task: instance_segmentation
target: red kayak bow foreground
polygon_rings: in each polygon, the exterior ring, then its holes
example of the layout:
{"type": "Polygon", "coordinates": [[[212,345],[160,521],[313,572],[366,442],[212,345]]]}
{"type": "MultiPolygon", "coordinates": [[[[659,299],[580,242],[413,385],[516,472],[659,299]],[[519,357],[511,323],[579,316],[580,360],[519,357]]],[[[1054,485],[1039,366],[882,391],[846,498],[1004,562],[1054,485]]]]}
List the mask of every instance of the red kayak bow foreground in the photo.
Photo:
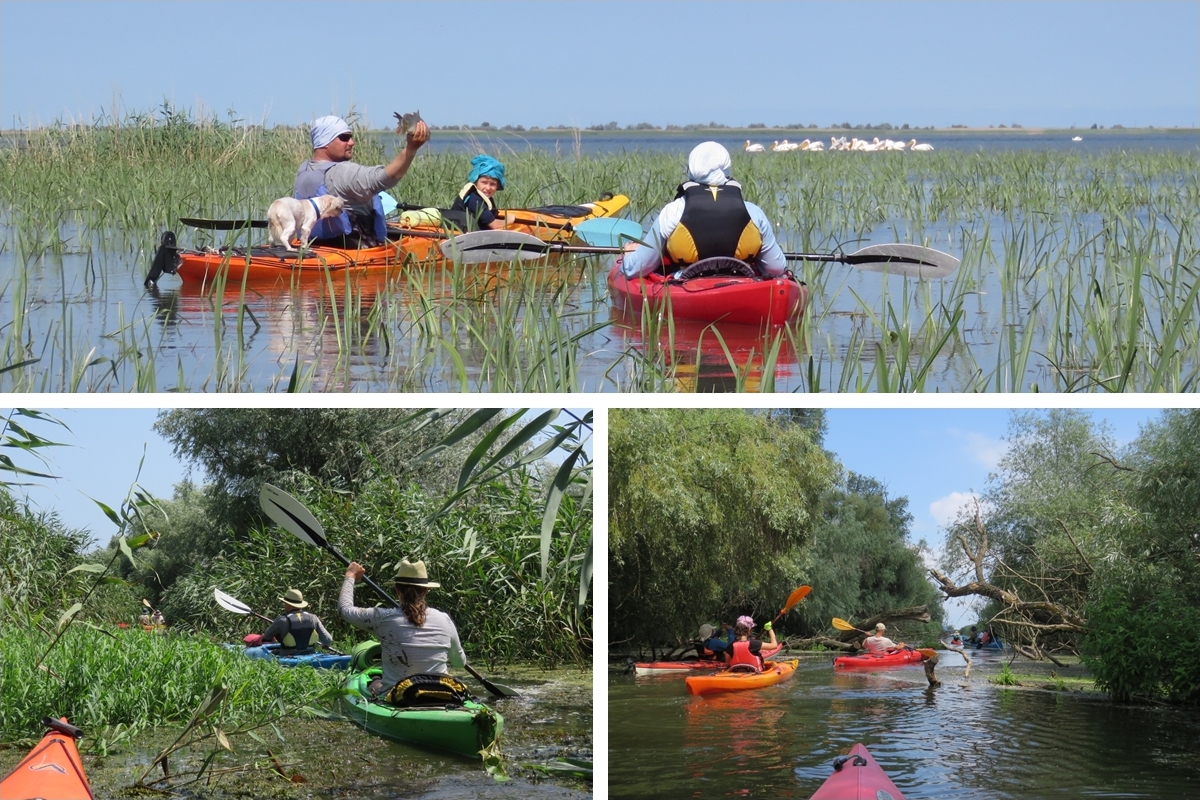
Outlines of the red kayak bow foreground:
{"type": "Polygon", "coordinates": [[[840,756],[834,760],[834,772],[811,797],[811,800],[905,800],[904,796],[873,758],[865,746],[856,743],[848,756],[840,756]]]}

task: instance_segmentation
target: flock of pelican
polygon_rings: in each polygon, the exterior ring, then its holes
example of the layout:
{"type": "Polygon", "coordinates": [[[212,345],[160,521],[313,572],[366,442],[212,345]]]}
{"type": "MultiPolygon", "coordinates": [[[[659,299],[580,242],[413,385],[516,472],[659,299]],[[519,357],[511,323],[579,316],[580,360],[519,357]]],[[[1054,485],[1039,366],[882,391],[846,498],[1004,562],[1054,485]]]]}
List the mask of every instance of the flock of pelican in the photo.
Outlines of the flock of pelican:
{"type": "MultiPolygon", "coordinates": [[[[929,143],[918,143],[915,138],[907,142],[888,139],[880,140],[877,136],[870,142],[854,137],[849,140],[844,137],[830,137],[829,150],[862,151],[902,151],[906,149],[913,151],[931,151],[935,148],[929,143]]],[[[781,142],[776,140],[770,147],[747,140],[743,148],[747,152],[764,152],[769,149],[774,152],[807,151],[822,151],[827,148],[822,141],[811,141],[807,139],[799,143],[792,143],[786,139],[781,142]]]]}

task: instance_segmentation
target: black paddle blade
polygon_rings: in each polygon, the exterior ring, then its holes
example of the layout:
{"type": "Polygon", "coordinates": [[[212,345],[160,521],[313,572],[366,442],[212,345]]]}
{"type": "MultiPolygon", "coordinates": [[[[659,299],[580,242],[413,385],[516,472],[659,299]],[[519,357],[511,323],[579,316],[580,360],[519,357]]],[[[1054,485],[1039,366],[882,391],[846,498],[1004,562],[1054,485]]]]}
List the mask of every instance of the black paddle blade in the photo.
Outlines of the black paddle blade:
{"type": "Polygon", "coordinates": [[[869,246],[839,259],[845,263],[865,271],[883,272],[922,279],[944,278],[954,272],[961,262],[956,257],[933,249],[910,244],[893,243],[869,246]]]}
{"type": "Polygon", "coordinates": [[[144,282],[144,287],[148,288],[156,284],[163,273],[174,274],[180,262],[176,237],[174,233],[168,230],[162,234],[159,247],[156,251],[151,267],[144,282]]]}
{"type": "Polygon", "coordinates": [[[221,220],[194,218],[179,218],[182,224],[192,227],[213,230],[239,230],[247,228],[267,228],[269,223],[265,220],[221,220]]]}

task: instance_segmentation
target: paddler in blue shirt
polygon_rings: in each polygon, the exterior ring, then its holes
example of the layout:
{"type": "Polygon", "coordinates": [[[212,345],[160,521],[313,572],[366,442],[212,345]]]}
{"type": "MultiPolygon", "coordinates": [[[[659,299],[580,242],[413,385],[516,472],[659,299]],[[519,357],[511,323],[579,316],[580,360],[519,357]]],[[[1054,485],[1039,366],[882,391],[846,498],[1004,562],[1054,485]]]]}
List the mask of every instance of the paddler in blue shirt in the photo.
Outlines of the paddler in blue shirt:
{"type": "Polygon", "coordinates": [[[650,245],[631,243],[622,261],[621,271],[629,278],[640,277],[659,270],[669,274],[702,259],[721,256],[736,258],[752,265],[764,276],[778,276],[786,273],[786,259],[767,216],[757,205],[743,200],[740,184],[730,178],[731,159],[727,150],[717,142],[700,143],[690,153],[687,166],[687,181],[678,188],[676,198],[662,209],[646,238],[650,245]]]}
{"type": "Polygon", "coordinates": [[[472,168],[468,176],[468,182],[461,190],[451,206],[451,210],[465,213],[468,230],[503,229],[506,223],[498,215],[498,209],[494,200],[495,192],[505,189],[505,166],[498,160],[485,154],[474,156],[471,162],[472,168]]]}
{"type": "Polygon", "coordinates": [[[733,632],[728,623],[721,622],[719,634],[713,625],[706,623],[700,626],[700,642],[698,646],[698,654],[701,659],[727,661],[729,647],[733,640],[733,632]]]}

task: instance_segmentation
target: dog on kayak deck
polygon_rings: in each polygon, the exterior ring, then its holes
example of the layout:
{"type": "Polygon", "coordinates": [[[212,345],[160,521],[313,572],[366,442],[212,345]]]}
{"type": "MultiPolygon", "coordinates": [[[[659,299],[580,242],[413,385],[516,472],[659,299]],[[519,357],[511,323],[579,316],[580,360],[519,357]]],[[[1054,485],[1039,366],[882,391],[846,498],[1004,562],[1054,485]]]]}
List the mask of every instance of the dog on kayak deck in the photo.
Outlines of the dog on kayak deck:
{"type": "Polygon", "coordinates": [[[309,237],[313,228],[319,219],[335,217],[342,213],[344,206],[344,200],[333,196],[324,195],[313,198],[301,200],[290,197],[284,197],[273,201],[268,210],[267,216],[270,241],[272,245],[280,245],[291,251],[295,250],[290,243],[293,234],[298,234],[299,243],[301,248],[307,247],[309,237]]]}

